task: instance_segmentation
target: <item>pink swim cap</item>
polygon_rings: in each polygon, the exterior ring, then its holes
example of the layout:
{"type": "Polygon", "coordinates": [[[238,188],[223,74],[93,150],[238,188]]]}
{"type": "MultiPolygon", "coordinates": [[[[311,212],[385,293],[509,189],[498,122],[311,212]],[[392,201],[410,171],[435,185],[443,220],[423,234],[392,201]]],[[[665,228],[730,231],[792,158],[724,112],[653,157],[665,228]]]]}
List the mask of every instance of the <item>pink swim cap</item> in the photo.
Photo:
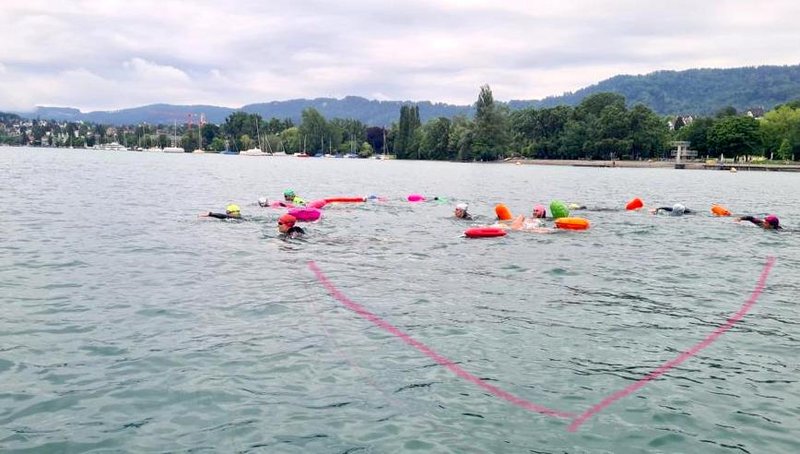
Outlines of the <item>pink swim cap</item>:
{"type": "Polygon", "coordinates": [[[535,205],[533,209],[533,213],[536,218],[542,218],[546,217],[546,208],[542,205],[535,205]]]}
{"type": "Polygon", "coordinates": [[[763,220],[767,223],[770,224],[773,228],[777,228],[780,224],[779,219],[777,216],[773,215],[769,215],[763,220]]]}

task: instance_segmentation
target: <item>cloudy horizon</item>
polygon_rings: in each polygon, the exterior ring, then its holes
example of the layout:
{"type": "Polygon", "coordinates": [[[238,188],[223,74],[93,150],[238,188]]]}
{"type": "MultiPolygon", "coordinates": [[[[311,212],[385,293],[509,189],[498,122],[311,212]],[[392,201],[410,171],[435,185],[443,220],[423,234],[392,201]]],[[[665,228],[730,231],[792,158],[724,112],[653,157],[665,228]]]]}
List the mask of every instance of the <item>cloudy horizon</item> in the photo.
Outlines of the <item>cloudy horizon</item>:
{"type": "Polygon", "coordinates": [[[800,4],[789,1],[750,2],[730,0],[699,3],[682,0],[653,5],[627,0],[592,2],[585,0],[540,5],[514,0],[497,5],[483,0],[455,0],[390,2],[298,0],[263,3],[255,0],[210,1],[128,0],[54,2],[31,0],[2,6],[0,16],[0,110],[28,111],[37,106],[75,107],[83,111],[114,110],[158,103],[212,105],[236,108],[247,104],[303,98],[359,96],[374,100],[426,101],[465,105],[474,103],[481,85],[489,83],[497,100],[538,99],[576,90],[619,74],[646,74],[654,71],[800,64],[799,35],[793,20],[800,15],[800,4]]]}

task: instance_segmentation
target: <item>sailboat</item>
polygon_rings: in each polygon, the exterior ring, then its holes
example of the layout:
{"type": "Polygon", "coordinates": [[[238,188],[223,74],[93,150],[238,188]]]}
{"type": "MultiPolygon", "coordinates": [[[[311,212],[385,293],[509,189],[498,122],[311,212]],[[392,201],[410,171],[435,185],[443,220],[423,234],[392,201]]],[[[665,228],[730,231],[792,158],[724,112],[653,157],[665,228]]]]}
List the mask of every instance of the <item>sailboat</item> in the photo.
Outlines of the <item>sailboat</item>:
{"type": "Polygon", "coordinates": [[[165,147],[163,150],[164,153],[185,153],[185,152],[184,148],[177,146],[177,121],[175,121],[174,125],[174,129],[173,146],[169,147],[165,147]]]}
{"type": "Polygon", "coordinates": [[[256,125],[256,130],[258,142],[258,148],[251,148],[247,150],[242,151],[238,154],[245,156],[269,156],[269,154],[262,151],[261,143],[261,139],[258,122],[259,124],[258,118],[255,119],[256,125]]]}
{"type": "Polygon", "coordinates": [[[310,156],[305,152],[306,148],[306,138],[304,135],[303,142],[303,151],[295,154],[294,156],[297,157],[302,158],[306,158],[310,156]]]}
{"type": "Polygon", "coordinates": [[[200,114],[200,120],[198,123],[198,148],[193,151],[193,154],[204,154],[205,152],[202,148],[202,127],[204,118],[203,114],[200,114]]]}

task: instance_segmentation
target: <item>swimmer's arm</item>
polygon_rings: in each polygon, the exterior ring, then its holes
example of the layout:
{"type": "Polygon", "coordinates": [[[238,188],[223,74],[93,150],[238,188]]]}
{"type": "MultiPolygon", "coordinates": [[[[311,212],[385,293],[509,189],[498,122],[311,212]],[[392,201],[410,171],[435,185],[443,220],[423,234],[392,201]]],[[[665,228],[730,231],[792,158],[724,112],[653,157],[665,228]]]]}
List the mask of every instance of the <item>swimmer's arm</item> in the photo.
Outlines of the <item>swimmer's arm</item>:
{"type": "Polygon", "coordinates": [[[511,228],[515,230],[518,230],[522,228],[524,221],[524,215],[520,215],[516,218],[515,218],[511,224],[511,228]]]}
{"type": "Polygon", "coordinates": [[[759,219],[752,216],[745,216],[737,218],[737,221],[748,221],[756,225],[762,226],[763,221],[759,219]]]}

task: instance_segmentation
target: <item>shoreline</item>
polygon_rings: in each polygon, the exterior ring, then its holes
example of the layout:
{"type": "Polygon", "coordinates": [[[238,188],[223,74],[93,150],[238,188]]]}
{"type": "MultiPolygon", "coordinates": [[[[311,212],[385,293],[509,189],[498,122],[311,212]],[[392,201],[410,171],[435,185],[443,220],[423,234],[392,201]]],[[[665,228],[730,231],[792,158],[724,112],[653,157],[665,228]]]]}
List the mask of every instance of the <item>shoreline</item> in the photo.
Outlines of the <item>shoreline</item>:
{"type": "Polygon", "coordinates": [[[525,165],[562,166],[606,168],[661,168],[695,170],[721,170],[733,172],[740,171],[767,171],[800,172],[800,164],[763,164],[741,163],[710,163],[699,161],[686,161],[678,164],[674,161],[640,161],[618,160],[560,160],[538,159],[510,159],[502,162],[506,164],[525,165]]]}

